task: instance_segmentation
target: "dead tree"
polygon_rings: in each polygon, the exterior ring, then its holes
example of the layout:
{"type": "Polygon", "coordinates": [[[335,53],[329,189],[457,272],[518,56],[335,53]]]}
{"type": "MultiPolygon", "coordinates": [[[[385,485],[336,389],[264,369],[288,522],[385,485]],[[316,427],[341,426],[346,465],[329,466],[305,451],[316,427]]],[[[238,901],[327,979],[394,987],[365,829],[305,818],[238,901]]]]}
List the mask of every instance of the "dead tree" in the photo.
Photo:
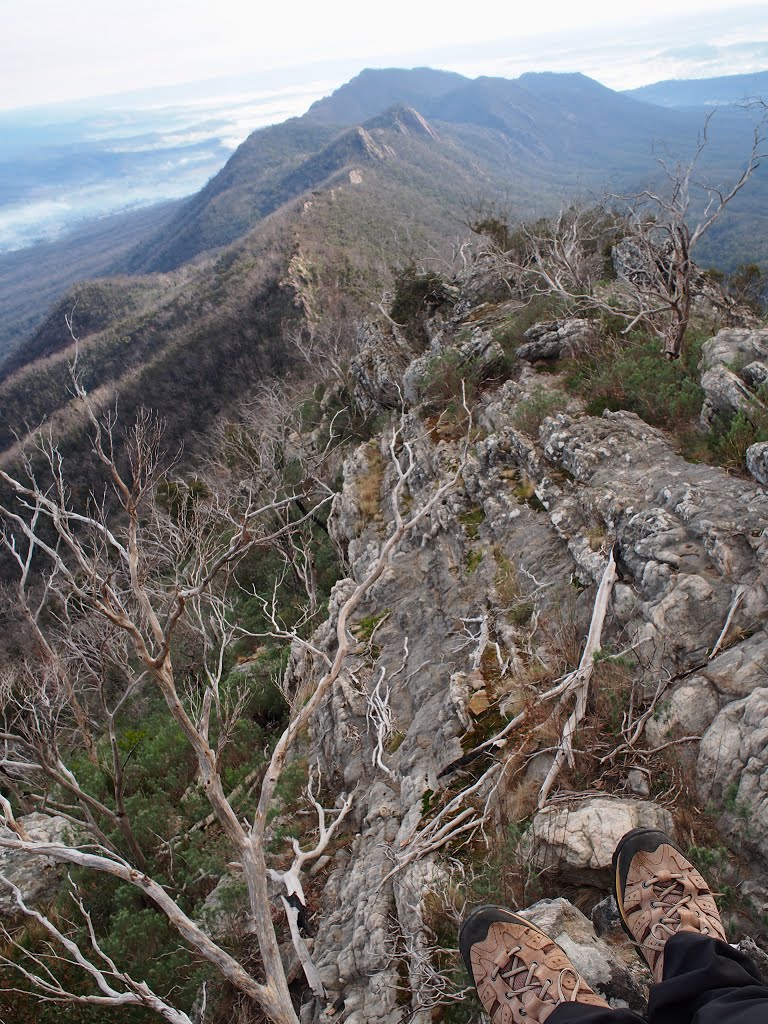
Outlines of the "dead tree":
{"type": "Polygon", "coordinates": [[[699,168],[707,146],[711,114],[706,119],[699,143],[693,156],[687,163],[659,161],[666,180],[666,188],[657,190],[646,189],[634,194],[611,197],[623,211],[628,230],[626,244],[632,266],[625,275],[635,312],[627,329],[642,323],[660,338],[665,355],[670,359],[679,359],[690,322],[699,271],[693,259],[693,251],[760,166],[766,140],[764,119],[754,130],[751,149],[738,177],[731,185],[716,185],[699,177],[699,168]]]}
{"type": "Polygon", "coordinates": [[[521,225],[513,232],[499,232],[499,219],[479,221],[474,228],[481,232],[488,223],[493,229],[485,239],[495,257],[495,263],[513,295],[525,302],[538,293],[560,297],[572,313],[599,310],[625,321],[624,334],[641,325],[659,338],[668,359],[679,358],[691,318],[700,273],[692,257],[697,246],[758,169],[766,144],[765,117],[754,128],[751,148],[736,179],[730,185],[714,184],[699,174],[708,143],[711,115],[707,117],[697,148],[689,162],[659,161],[664,180],[659,190],[645,189],[634,193],[609,196],[602,204],[591,208],[573,205],[560,211],[555,217],[521,225]],[[616,244],[621,282],[615,287],[605,288],[605,252],[616,244]]]}
{"type": "MultiPolygon", "coordinates": [[[[266,834],[276,786],[296,740],[340,676],[354,640],[348,629],[352,615],[387,567],[406,536],[422,522],[460,478],[463,464],[404,515],[403,501],[416,468],[412,443],[405,437],[402,422],[394,427],[388,451],[394,478],[388,531],[364,577],[354,581],[335,618],[335,651],[317,654],[318,676],[312,694],[295,695],[284,732],[277,741],[263,776],[255,815],[244,820],[234,794],[226,793],[222,768],[224,754],[242,710],[246,694],[222,689],[226,649],[237,632],[226,586],[240,560],[249,552],[295,540],[332,495],[327,488],[313,495],[310,507],[297,514],[297,499],[307,500],[307,493],[286,487],[264,451],[252,464],[255,476],[235,487],[230,480],[170,514],[155,499],[163,471],[159,427],[145,415],[130,432],[125,454],[117,449],[115,420],[98,416],[84,391],[74,382],[91,424],[93,453],[119,506],[112,516],[102,495],[92,494],[85,507],[75,506],[67,483],[64,457],[50,437],[41,439],[35,458],[44,463],[45,473],[29,459],[18,476],[0,468],[0,481],[8,498],[0,502],[1,540],[19,575],[18,595],[31,640],[27,654],[6,683],[0,776],[9,789],[45,813],[63,813],[73,823],[73,842],[44,842],[29,835],[8,797],[0,797],[0,846],[107,875],[135,887],[154,903],[189,948],[276,1024],[298,1024],[273,922],[269,895],[266,834]],[[150,871],[127,819],[115,722],[139,690],[154,687],[194,755],[197,777],[216,821],[242,871],[247,890],[248,931],[256,938],[265,981],[259,981],[222,945],[210,937],[150,871]],[[66,761],[71,750],[87,750],[103,733],[113,754],[114,807],[94,799],[66,761]],[[194,645],[196,671],[186,674],[177,655],[180,644],[194,645]]],[[[144,1005],[176,1024],[186,1024],[187,1017],[107,959],[82,907],[91,937],[91,951],[82,948],[17,894],[17,904],[58,943],[63,961],[77,963],[97,986],[99,1005],[144,1005]]],[[[319,816],[319,841],[309,852],[296,845],[293,868],[281,874],[288,896],[301,890],[299,874],[304,864],[318,855],[350,808],[351,795],[344,796],[332,825],[326,826],[325,811],[311,791],[310,800],[319,816]]],[[[32,964],[21,972],[40,997],[66,1001],[78,998],[32,964]]],[[[311,987],[320,995],[319,979],[287,906],[293,941],[311,987]]]]}

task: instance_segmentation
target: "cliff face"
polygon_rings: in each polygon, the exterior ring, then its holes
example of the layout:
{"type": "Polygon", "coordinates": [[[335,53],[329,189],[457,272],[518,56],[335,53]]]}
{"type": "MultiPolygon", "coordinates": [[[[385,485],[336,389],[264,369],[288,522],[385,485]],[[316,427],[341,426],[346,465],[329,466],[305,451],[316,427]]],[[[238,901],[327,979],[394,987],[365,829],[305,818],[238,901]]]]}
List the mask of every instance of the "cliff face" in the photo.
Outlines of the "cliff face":
{"type": "MultiPolygon", "coordinates": [[[[613,845],[625,831],[641,823],[672,829],[731,890],[730,925],[755,934],[768,899],[768,810],[764,790],[768,696],[768,495],[759,485],[715,467],[685,462],[666,435],[626,411],[585,416],[576,400],[538,425],[521,418],[521,410],[559,381],[518,366],[504,386],[481,393],[468,434],[460,415],[452,430],[412,406],[394,439],[389,429],[349,456],[331,520],[331,531],[347,552],[350,578],[361,580],[393,527],[394,455],[413,459],[404,515],[411,514],[459,468],[456,484],[399,548],[353,628],[359,643],[329,701],[314,718],[308,756],[338,799],[354,792],[351,831],[322,871],[312,901],[317,923],[311,950],[331,1002],[353,1022],[431,1021],[436,988],[427,963],[455,963],[445,951],[465,902],[518,902],[567,893],[588,910],[606,888],[613,845]],[[542,808],[538,798],[573,706],[573,692],[556,686],[579,662],[599,583],[611,557],[618,570],[570,763],[565,762],[542,808]]],[[[386,401],[395,383],[417,395],[429,368],[423,355],[404,370],[406,342],[369,330],[353,369],[366,402],[386,401]]],[[[463,317],[431,328],[431,358],[449,350],[488,353],[491,326],[466,308],[463,317]]],[[[625,998],[633,952],[614,937],[611,965],[595,983],[612,997],[625,998]]],[[[347,579],[336,586],[330,620],[315,638],[320,646],[332,644],[333,609],[352,585],[347,579]]],[[[312,660],[296,652],[290,671],[295,684],[312,682],[312,660]]],[[[321,1019],[321,1007],[306,1004],[303,1019],[321,1019]]]]}

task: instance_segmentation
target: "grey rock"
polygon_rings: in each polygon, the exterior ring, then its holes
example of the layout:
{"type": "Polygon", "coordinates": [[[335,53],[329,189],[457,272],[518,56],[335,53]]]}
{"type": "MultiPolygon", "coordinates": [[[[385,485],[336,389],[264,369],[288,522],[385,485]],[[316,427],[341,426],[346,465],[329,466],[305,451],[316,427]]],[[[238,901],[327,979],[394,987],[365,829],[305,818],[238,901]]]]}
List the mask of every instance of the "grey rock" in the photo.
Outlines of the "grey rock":
{"type": "Polygon", "coordinates": [[[705,399],[700,418],[703,427],[710,427],[718,414],[732,414],[740,410],[748,414],[754,396],[737,374],[723,365],[717,364],[706,370],[701,379],[701,386],[705,394],[705,399]]]}
{"type": "MultiPolygon", "coordinates": [[[[768,662],[768,637],[763,629],[743,638],[707,662],[690,681],[703,679],[715,690],[720,706],[731,700],[746,696],[759,687],[767,685],[766,666],[768,662]]],[[[755,621],[749,614],[742,619],[736,614],[732,632],[738,636],[739,629],[746,631],[754,628],[755,621]]],[[[697,725],[708,717],[710,722],[715,718],[709,702],[705,696],[703,701],[708,705],[706,713],[698,717],[697,725]]]]}
{"type": "Polygon", "coordinates": [[[725,328],[721,330],[712,338],[706,341],[702,347],[702,355],[700,369],[704,370],[719,365],[734,367],[747,365],[755,361],[768,362],[768,329],[725,328]]]}
{"type": "Polygon", "coordinates": [[[594,905],[590,915],[596,933],[600,938],[609,935],[615,939],[621,939],[624,933],[621,924],[621,919],[614,895],[609,895],[594,905]]]}
{"type": "Polygon", "coordinates": [[[354,397],[358,406],[365,412],[375,412],[398,407],[402,401],[401,394],[402,376],[414,355],[408,343],[400,331],[391,325],[367,320],[360,327],[357,338],[358,351],[350,363],[350,373],[354,383],[354,397]]]}
{"type": "Polygon", "coordinates": [[[205,900],[199,915],[200,922],[207,934],[217,941],[245,934],[247,917],[246,910],[247,896],[242,878],[229,874],[224,874],[205,900]]]}
{"type": "Polygon", "coordinates": [[[517,348],[517,357],[530,362],[559,359],[565,352],[573,355],[594,337],[594,327],[588,320],[577,318],[535,324],[524,333],[525,343],[517,348]]]}
{"type": "Polygon", "coordinates": [[[741,372],[741,376],[748,385],[756,391],[768,383],[768,363],[756,360],[744,366],[741,372]]]}
{"type": "MultiPolygon", "coordinates": [[[[528,395],[540,376],[523,364],[518,378],[483,397],[477,420],[487,434],[474,444],[459,484],[404,543],[352,619],[384,614],[372,652],[361,642],[312,722],[307,760],[320,763],[325,785],[337,798],[358,789],[341,845],[318,877],[314,958],[332,1000],[342,999],[350,1024],[396,1024],[403,1016],[402,978],[391,953],[397,934],[420,929],[428,892],[449,890],[436,856],[418,861],[381,886],[395,859],[404,854],[427,809],[463,778],[457,765],[474,742],[488,738],[468,706],[474,695],[485,692],[503,715],[512,715],[538,686],[561,675],[564,658],[554,639],[568,634],[578,650],[587,632],[596,585],[614,543],[621,574],[606,622],[604,642],[638,651],[637,698],[651,700],[661,680],[675,680],[659,703],[659,735],[678,728],[703,737],[702,800],[721,808],[726,837],[733,786],[766,774],[759,733],[768,705],[745,716],[738,703],[763,691],[764,635],[753,631],[768,613],[768,497],[757,484],[710,466],[686,464],[661,433],[627,412],[596,417],[559,415],[546,419],[536,440],[514,428],[516,404],[528,395]],[[398,738],[382,754],[386,770],[376,767],[366,699],[383,670],[398,738]],[[741,596],[724,651],[708,660],[739,588],[741,596]],[[705,768],[717,761],[716,727],[725,733],[728,772],[705,768]],[[534,607],[539,630],[510,612],[527,603],[534,607]],[[483,622],[492,640],[483,659],[476,660],[483,622]],[[605,542],[593,549],[587,535],[598,526],[605,542]],[[466,527],[467,513],[482,524],[473,535],[466,527]],[[496,642],[505,671],[487,671],[490,662],[497,666],[496,642]],[[538,503],[519,496],[534,490],[538,503]]],[[[605,883],[615,843],[633,826],[674,828],[669,812],[646,800],[602,796],[564,801],[562,796],[535,817],[528,841],[529,863],[547,866],[546,885],[605,883]]],[[[314,633],[313,647],[333,657],[337,609],[376,557],[391,526],[390,500],[394,483],[382,438],[355,451],[345,462],[343,492],[335,499],[328,528],[348,561],[350,575],[331,594],[328,620],[314,633]],[[371,472],[371,458],[379,459],[380,513],[362,515],[361,492],[371,472]]],[[[417,467],[410,485],[410,508],[424,500],[457,465],[459,443],[432,440],[414,412],[407,414],[404,425],[417,467]]],[[[511,820],[521,782],[534,793],[552,758],[544,749],[530,757],[525,773],[508,772],[491,805],[500,822],[511,820]]],[[[292,690],[313,686],[320,660],[296,648],[287,680],[292,690]]],[[[608,930],[605,937],[626,952],[636,971],[645,971],[630,948],[608,930]]],[[[406,371],[417,395],[424,364],[416,360],[406,371]]],[[[483,353],[494,350],[484,329],[470,339],[483,353]]],[[[418,1024],[429,1021],[414,999],[407,1011],[418,1024]]],[[[768,837],[758,810],[755,845],[768,837]]],[[[412,965],[406,964],[412,992],[418,988],[412,965]]]]}
{"type": "Polygon", "coordinates": [[[629,791],[634,795],[645,799],[650,796],[650,789],[648,776],[648,772],[636,768],[632,768],[627,773],[627,783],[629,791]]]}
{"type": "MultiPolygon", "coordinates": [[[[25,902],[32,908],[40,908],[54,898],[66,874],[66,865],[59,863],[48,857],[31,856],[13,850],[0,847],[0,873],[7,877],[10,882],[18,887],[25,902]]],[[[17,819],[33,839],[49,843],[63,843],[72,830],[72,824],[64,818],[34,812],[17,819]]],[[[14,920],[23,916],[11,890],[0,883],[0,917],[6,920],[14,920]]]]}
{"type": "Polygon", "coordinates": [[[756,486],[709,467],[690,465],[672,453],[663,436],[630,413],[606,413],[602,418],[557,416],[544,421],[539,440],[545,459],[569,473],[577,487],[542,487],[551,522],[588,578],[597,579],[605,558],[593,562],[584,558],[583,536],[597,512],[609,536],[617,540],[620,566],[625,579],[631,579],[639,599],[633,619],[645,644],[664,649],[663,660],[676,666],[674,675],[703,662],[715,643],[732,602],[735,586],[743,586],[743,613],[752,622],[759,622],[768,610],[764,570],[767,540],[768,500],[756,486]]]}
{"type": "Polygon", "coordinates": [[[499,342],[495,341],[491,330],[479,328],[474,331],[469,340],[456,346],[456,350],[461,360],[473,366],[478,375],[484,379],[490,378],[502,369],[505,361],[504,351],[499,342]]]}
{"type": "Polygon", "coordinates": [[[768,846],[768,686],[754,689],[747,697],[730,702],[720,711],[701,741],[697,769],[699,794],[702,800],[709,800],[720,809],[721,826],[738,837],[738,842],[752,851],[764,870],[768,865],[766,850],[768,846]]]}
{"type": "Polygon", "coordinates": [[[720,704],[716,689],[705,676],[697,674],[689,677],[666,694],[657,706],[656,712],[646,723],[644,732],[649,747],[660,746],[670,740],[683,736],[701,736],[709,726],[719,710],[720,704]]]}
{"type": "MultiPolygon", "coordinates": [[[[626,237],[617,243],[613,248],[611,254],[613,266],[618,278],[624,279],[634,285],[644,287],[652,283],[653,275],[647,250],[630,237],[626,237]]],[[[673,248],[669,245],[659,247],[659,259],[663,258],[666,252],[671,254],[673,248]]]]}
{"type": "Polygon", "coordinates": [[[764,985],[768,985],[768,953],[761,947],[750,937],[744,937],[736,944],[736,948],[750,959],[760,975],[764,985]]]}
{"type": "Polygon", "coordinates": [[[539,870],[559,873],[562,877],[576,881],[587,880],[595,873],[605,874],[610,867],[614,851],[620,839],[633,828],[646,827],[672,832],[674,825],[669,812],[653,802],[600,796],[574,802],[552,804],[537,812],[527,835],[526,856],[539,870]]]}
{"type": "Polygon", "coordinates": [[[464,323],[464,318],[471,314],[473,318],[509,299],[509,291],[498,271],[498,259],[494,254],[480,250],[459,276],[460,295],[452,310],[452,319],[459,324],[464,323]]]}
{"type": "Polygon", "coordinates": [[[746,467],[751,474],[757,481],[765,486],[768,486],[768,442],[758,442],[748,447],[746,451],[746,467]]]}

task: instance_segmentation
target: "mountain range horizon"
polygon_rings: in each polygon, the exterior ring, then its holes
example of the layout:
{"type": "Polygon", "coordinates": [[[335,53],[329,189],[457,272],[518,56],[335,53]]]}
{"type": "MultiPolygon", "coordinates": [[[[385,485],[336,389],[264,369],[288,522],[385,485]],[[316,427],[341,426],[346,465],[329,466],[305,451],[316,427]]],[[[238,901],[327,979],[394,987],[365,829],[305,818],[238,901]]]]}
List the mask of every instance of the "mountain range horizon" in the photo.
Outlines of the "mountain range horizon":
{"type": "MultiPolygon", "coordinates": [[[[0,255],[55,239],[102,217],[192,195],[210,179],[251,132],[306,113],[334,91],[330,80],[292,83],[286,73],[259,75],[257,92],[249,91],[250,76],[236,76],[159,89],[144,89],[95,100],[0,112],[0,255]]],[[[663,106],[714,105],[737,102],[744,96],[759,94],[765,87],[765,72],[686,79],[691,85],[682,88],[678,79],[666,79],[622,92],[663,106]],[[712,95],[701,93],[705,81],[712,95]]],[[[337,88],[355,83],[372,73],[400,71],[396,68],[364,68],[337,88]]],[[[456,76],[468,80],[502,76],[456,76]]],[[[765,58],[768,67],[768,43],[765,58]]]]}
{"type": "MultiPolygon", "coordinates": [[[[722,106],[710,130],[707,173],[727,182],[749,146],[752,127],[740,101],[768,93],[768,72],[681,82],[663,82],[619,93],[581,73],[526,72],[516,78],[465,75],[433,68],[369,68],[310,104],[303,114],[256,129],[228,157],[221,139],[232,123],[208,117],[205,131],[176,123],[165,134],[156,122],[129,138],[130,125],[116,115],[98,122],[99,137],[75,160],[82,139],[62,135],[36,159],[23,159],[24,132],[16,121],[16,148],[0,166],[0,195],[16,194],[16,206],[25,202],[25,188],[35,193],[31,205],[45,205],[46,176],[51,165],[65,174],[70,203],[77,194],[101,197],[111,186],[122,199],[123,210],[102,204],[99,217],[80,216],[75,233],[0,256],[0,353],[16,348],[43,322],[47,309],[74,281],[112,274],[167,272],[229,245],[302,195],[328,189],[350,189],[350,176],[367,184],[356,187],[359,201],[376,205],[385,195],[398,216],[413,216],[445,241],[469,204],[488,201],[507,204],[510,217],[521,220],[548,214],[565,201],[638,188],[659,174],[658,157],[686,158],[694,151],[704,122],[714,105],[722,106]],[[183,171],[161,206],[136,201],[134,210],[123,211],[135,175],[155,184],[176,160],[183,171]],[[203,168],[207,179],[200,190],[177,186],[179,180],[190,185],[203,168]],[[407,127],[397,110],[411,107],[418,115],[407,127]]],[[[768,254],[739,243],[739,219],[751,229],[761,216],[762,176],[757,174],[748,199],[736,203],[707,257],[730,267],[745,259],[762,261],[768,254]]],[[[80,134],[95,131],[86,118],[80,134]]],[[[0,203],[0,238],[4,209],[0,203]]]]}

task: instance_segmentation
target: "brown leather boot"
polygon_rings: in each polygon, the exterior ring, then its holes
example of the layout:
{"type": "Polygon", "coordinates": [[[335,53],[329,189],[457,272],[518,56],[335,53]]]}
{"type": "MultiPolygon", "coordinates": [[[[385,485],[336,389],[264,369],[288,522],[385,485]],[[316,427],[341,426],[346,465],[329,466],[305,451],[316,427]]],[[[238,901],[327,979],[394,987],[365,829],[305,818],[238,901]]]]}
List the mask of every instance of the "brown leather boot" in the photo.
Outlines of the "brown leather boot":
{"type": "Polygon", "coordinates": [[[624,928],[649,966],[656,982],[662,981],[664,947],[668,938],[679,931],[694,931],[726,941],[723,925],[714,899],[706,881],[667,834],[654,829],[638,828],[627,833],[617,845],[613,859],[613,878],[614,894],[624,928]]]}
{"type": "Polygon", "coordinates": [[[569,1000],[598,1007],[608,1007],[608,1003],[590,989],[561,948],[539,928],[514,913],[499,907],[485,906],[474,911],[462,925],[459,936],[460,949],[468,971],[473,979],[482,1005],[494,1024],[542,1024],[556,1007],[569,1000]]]}

